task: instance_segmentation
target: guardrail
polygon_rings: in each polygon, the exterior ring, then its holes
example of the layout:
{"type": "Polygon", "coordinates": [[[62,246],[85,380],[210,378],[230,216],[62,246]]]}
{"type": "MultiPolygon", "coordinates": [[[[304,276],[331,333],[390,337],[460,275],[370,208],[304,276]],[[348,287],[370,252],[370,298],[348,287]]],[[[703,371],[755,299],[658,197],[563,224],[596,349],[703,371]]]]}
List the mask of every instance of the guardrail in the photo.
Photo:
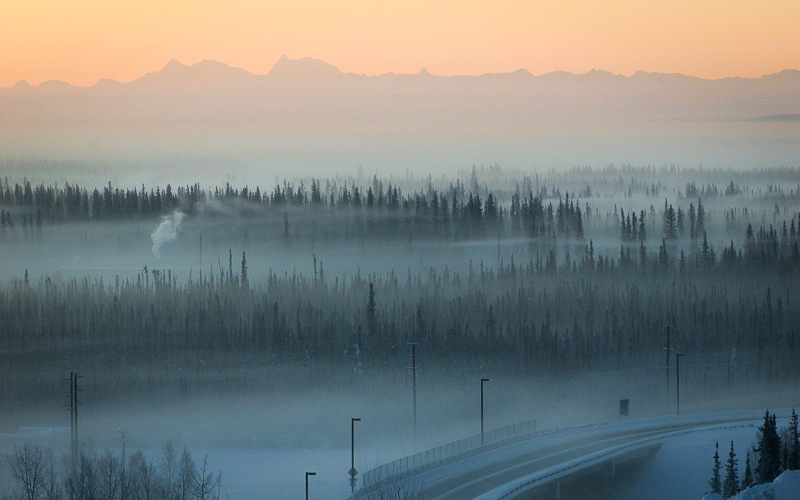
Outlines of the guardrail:
{"type": "Polygon", "coordinates": [[[488,431],[482,435],[478,434],[410,455],[387,463],[362,473],[362,488],[355,492],[352,498],[357,499],[369,490],[376,489],[389,482],[417,473],[425,468],[450,462],[482,451],[539,435],[544,435],[556,432],[559,428],[552,428],[536,431],[536,419],[488,431]]]}
{"type": "Polygon", "coordinates": [[[556,427],[536,430],[536,420],[526,421],[500,428],[484,433],[482,442],[479,434],[398,459],[367,471],[362,476],[361,487],[350,496],[354,500],[369,497],[371,492],[376,491],[390,484],[407,478],[428,468],[445,464],[492,449],[516,442],[541,436],[557,433],[569,429],[581,429],[608,424],[606,421],[569,427],[556,427]]]}

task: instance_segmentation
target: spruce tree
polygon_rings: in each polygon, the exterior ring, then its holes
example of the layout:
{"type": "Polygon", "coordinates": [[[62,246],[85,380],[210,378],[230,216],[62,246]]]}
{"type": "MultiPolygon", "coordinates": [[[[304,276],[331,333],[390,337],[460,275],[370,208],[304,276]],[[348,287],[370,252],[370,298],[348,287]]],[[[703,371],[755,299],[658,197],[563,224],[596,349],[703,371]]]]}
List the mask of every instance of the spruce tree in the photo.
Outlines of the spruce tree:
{"type": "Polygon", "coordinates": [[[715,452],[713,458],[712,476],[709,482],[711,488],[711,492],[714,493],[721,494],[721,480],[720,473],[721,467],[719,455],[718,450],[718,441],[715,445],[715,452]]]}
{"type": "Polygon", "coordinates": [[[369,283],[369,290],[368,301],[366,310],[366,314],[368,333],[370,335],[370,339],[373,340],[377,330],[377,326],[376,307],[374,285],[373,283],[369,283]]]}
{"type": "Polygon", "coordinates": [[[647,258],[647,254],[646,249],[643,242],[640,243],[639,256],[639,263],[640,267],[643,272],[646,270],[647,258]]]}
{"type": "Polygon", "coordinates": [[[703,233],[703,238],[701,255],[701,259],[704,264],[712,263],[711,250],[707,239],[707,235],[705,231],[703,233]]]}
{"type": "Polygon", "coordinates": [[[782,446],[781,439],[778,431],[776,414],[773,413],[771,417],[770,422],[773,449],[775,450],[773,454],[773,481],[783,470],[780,454],[781,455],[782,446]]]}
{"type": "Polygon", "coordinates": [[[750,452],[747,453],[746,462],[744,476],[741,483],[741,489],[743,490],[750,487],[754,485],[754,480],[752,470],[750,456],[750,452]]]}
{"type": "Polygon", "coordinates": [[[723,498],[728,498],[734,496],[738,491],[738,462],[734,450],[733,440],[731,443],[728,459],[726,465],[726,474],[722,490],[722,494],[723,498]]]}
{"type": "Polygon", "coordinates": [[[758,450],[758,459],[756,469],[756,479],[759,484],[772,482],[781,472],[781,445],[779,436],[777,430],[776,415],[770,415],[768,409],[764,418],[764,422],[759,429],[760,436],[758,450]]]}
{"type": "Polygon", "coordinates": [[[246,254],[243,250],[242,256],[241,267],[241,274],[240,278],[241,282],[241,287],[246,290],[249,286],[247,271],[248,271],[247,264],[246,254]]]}
{"type": "Polygon", "coordinates": [[[698,235],[705,231],[705,211],[701,199],[698,199],[697,213],[696,228],[696,234],[698,235]]]}
{"type": "Polygon", "coordinates": [[[638,234],[639,240],[642,244],[646,241],[647,236],[645,218],[645,212],[643,209],[640,213],[638,234]]]}
{"type": "Polygon", "coordinates": [[[787,439],[786,441],[786,436],[784,433],[784,441],[782,449],[782,454],[781,471],[787,470],[789,469],[788,464],[789,457],[787,439]]]}
{"type": "Polygon", "coordinates": [[[789,453],[788,466],[788,470],[800,470],[800,440],[798,436],[798,415],[794,409],[792,409],[789,428],[789,439],[791,440],[791,444],[789,453]]]}
{"type": "Polygon", "coordinates": [[[665,204],[663,220],[663,234],[665,239],[676,239],[678,235],[676,213],[672,205],[668,205],[665,198],[665,204]]]}
{"type": "Polygon", "coordinates": [[[665,271],[668,266],[669,261],[666,244],[666,240],[662,238],[662,244],[659,248],[658,259],[660,264],[665,271]]]}

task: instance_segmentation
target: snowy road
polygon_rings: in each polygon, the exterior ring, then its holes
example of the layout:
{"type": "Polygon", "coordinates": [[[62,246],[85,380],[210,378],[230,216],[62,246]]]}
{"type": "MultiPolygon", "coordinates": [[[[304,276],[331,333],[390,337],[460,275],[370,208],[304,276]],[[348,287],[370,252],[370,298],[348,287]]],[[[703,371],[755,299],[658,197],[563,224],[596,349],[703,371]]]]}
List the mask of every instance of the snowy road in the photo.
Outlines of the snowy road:
{"type": "Polygon", "coordinates": [[[521,493],[543,488],[558,480],[565,481],[621,454],[655,446],[672,437],[683,434],[728,427],[757,425],[762,416],[755,412],[728,413],[617,421],[594,426],[560,430],[556,433],[539,436],[493,448],[444,464],[436,465],[387,481],[391,488],[401,487],[421,492],[423,498],[430,500],[477,498],[512,498],[521,493]]]}

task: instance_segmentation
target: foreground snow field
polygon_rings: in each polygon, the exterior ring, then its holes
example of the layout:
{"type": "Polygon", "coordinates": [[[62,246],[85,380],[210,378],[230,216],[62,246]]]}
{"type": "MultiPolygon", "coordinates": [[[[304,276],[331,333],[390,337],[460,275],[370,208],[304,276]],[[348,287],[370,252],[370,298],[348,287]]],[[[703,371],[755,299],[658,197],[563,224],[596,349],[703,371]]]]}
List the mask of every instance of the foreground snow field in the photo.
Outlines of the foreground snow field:
{"type": "MultiPolygon", "coordinates": [[[[747,489],[741,492],[732,499],[736,500],[795,500],[800,499],[800,471],[784,471],[774,482],[755,486],[747,489]]],[[[703,496],[703,500],[719,500],[722,498],[717,494],[708,494],[703,496]]]]}
{"type": "MultiPolygon", "coordinates": [[[[232,500],[254,498],[268,493],[269,498],[296,498],[304,489],[304,471],[314,471],[319,474],[310,480],[309,487],[312,498],[347,498],[349,494],[345,470],[349,463],[349,450],[337,447],[323,448],[285,448],[210,446],[190,442],[188,447],[197,461],[208,452],[210,468],[223,470],[223,496],[232,500]]],[[[715,441],[723,448],[733,441],[742,468],[746,451],[752,446],[760,415],[760,411],[725,413],[736,418],[752,418],[753,426],[741,423],[724,428],[707,429],[668,437],[655,455],[647,461],[632,475],[620,477],[610,492],[614,498],[664,500],[691,498],[700,498],[707,490],[715,441]]],[[[569,442],[575,439],[591,439],[595,434],[642,429],[655,425],[668,425],[679,420],[687,422],[707,420],[710,414],[696,416],[664,417],[606,422],[586,428],[576,428],[544,438],[537,446],[558,446],[558,442],[569,442]]],[[[509,460],[514,458],[516,448],[532,446],[520,442],[465,459],[446,467],[434,468],[425,473],[424,482],[432,487],[434,483],[449,483],[470,470],[490,467],[492,460],[509,460]]],[[[66,444],[68,428],[18,428],[16,433],[0,434],[5,449],[13,449],[13,443],[30,440],[55,450],[66,444]]],[[[362,472],[387,460],[361,451],[356,453],[357,468],[362,472]]],[[[148,458],[159,460],[161,451],[156,442],[141,448],[148,458]]],[[[774,498],[800,498],[796,488],[782,484],[776,492],[787,491],[786,495],[774,498]]],[[[769,498],[770,490],[755,489],[747,494],[763,496],[740,496],[741,499],[769,498]]],[[[403,455],[402,450],[384,450],[385,457],[403,455]]],[[[779,411],[779,426],[786,425],[785,412],[779,411]]]]}
{"type": "Polygon", "coordinates": [[[709,489],[708,483],[712,470],[712,458],[716,442],[720,442],[720,449],[726,449],[732,440],[743,472],[745,452],[750,448],[755,436],[756,427],[742,427],[743,428],[707,432],[676,436],[666,441],[650,461],[646,462],[636,474],[620,482],[617,486],[615,498],[634,500],[667,500],[701,498],[709,489]]]}

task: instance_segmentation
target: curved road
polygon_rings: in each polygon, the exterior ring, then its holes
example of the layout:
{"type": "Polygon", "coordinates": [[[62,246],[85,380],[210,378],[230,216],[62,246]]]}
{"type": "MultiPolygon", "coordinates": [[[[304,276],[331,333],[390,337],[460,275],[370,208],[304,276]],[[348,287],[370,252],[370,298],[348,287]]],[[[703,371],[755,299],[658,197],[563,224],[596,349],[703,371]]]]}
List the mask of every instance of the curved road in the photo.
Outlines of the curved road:
{"type": "MultiPolygon", "coordinates": [[[[558,433],[532,438],[491,449],[444,464],[436,465],[415,474],[397,480],[392,484],[395,489],[401,481],[404,489],[420,492],[425,500],[448,500],[475,498],[522,478],[536,478],[537,474],[546,474],[568,464],[573,464],[570,473],[580,472],[582,466],[575,466],[575,461],[596,453],[645,439],[650,442],[676,434],[715,426],[758,423],[764,416],[749,412],[730,413],[617,421],[602,425],[562,430],[558,433]]],[[[555,479],[537,482],[537,489],[555,479]]]]}

